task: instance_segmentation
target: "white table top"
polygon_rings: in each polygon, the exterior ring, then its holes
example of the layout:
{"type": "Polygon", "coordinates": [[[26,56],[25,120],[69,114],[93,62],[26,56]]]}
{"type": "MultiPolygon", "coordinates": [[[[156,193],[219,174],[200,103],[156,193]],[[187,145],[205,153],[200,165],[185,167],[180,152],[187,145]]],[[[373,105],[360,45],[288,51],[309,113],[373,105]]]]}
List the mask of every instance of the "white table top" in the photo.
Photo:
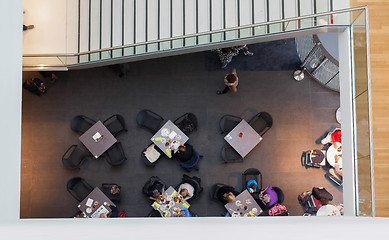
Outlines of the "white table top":
{"type": "MultiPolygon", "coordinates": [[[[341,152],[343,151],[337,151],[334,146],[335,145],[331,145],[328,149],[326,155],[327,162],[333,167],[335,167],[335,156],[343,153],[341,152]]],[[[342,159],[341,157],[338,161],[339,167],[342,168],[342,159]]]]}
{"type": "Polygon", "coordinates": [[[245,157],[262,139],[262,137],[244,120],[242,120],[231,132],[227,134],[224,138],[242,157],[245,157]]]}

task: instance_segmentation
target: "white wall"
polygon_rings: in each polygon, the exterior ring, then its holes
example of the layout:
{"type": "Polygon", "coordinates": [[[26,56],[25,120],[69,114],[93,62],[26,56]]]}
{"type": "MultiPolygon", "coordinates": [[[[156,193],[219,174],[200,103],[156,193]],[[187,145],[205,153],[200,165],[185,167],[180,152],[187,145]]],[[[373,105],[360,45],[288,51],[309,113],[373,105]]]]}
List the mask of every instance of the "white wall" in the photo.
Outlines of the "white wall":
{"type": "Polygon", "coordinates": [[[0,176],[0,185],[1,193],[0,202],[3,207],[0,215],[0,219],[19,219],[20,193],[20,166],[21,138],[21,104],[22,50],[22,16],[23,9],[22,4],[22,0],[11,0],[13,1],[0,0],[0,22],[1,26],[0,49],[0,68],[1,72],[0,85],[0,124],[1,128],[0,135],[0,165],[1,169],[0,176]]]}
{"type": "Polygon", "coordinates": [[[0,41],[1,50],[0,67],[2,75],[0,81],[0,124],[1,128],[0,147],[0,187],[1,191],[0,198],[2,209],[0,216],[0,233],[1,239],[59,239],[87,239],[133,239],[137,236],[140,240],[166,236],[185,239],[218,239],[222,237],[230,239],[260,239],[266,236],[271,236],[271,239],[300,239],[304,238],[325,239],[333,238],[340,239],[388,239],[389,235],[387,228],[389,224],[389,219],[379,218],[365,218],[347,217],[337,218],[301,217],[273,217],[252,219],[222,218],[152,219],[79,219],[44,220],[19,220],[20,178],[21,90],[22,22],[22,0],[0,0],[0,19],[2,34],[0,41]]]}

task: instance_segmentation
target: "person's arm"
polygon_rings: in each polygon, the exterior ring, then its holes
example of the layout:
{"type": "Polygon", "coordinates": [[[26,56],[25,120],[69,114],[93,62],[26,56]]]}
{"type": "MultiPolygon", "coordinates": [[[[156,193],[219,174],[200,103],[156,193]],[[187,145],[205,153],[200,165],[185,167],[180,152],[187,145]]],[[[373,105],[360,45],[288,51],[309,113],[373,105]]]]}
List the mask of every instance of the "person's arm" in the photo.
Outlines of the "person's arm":
{"type": "Polygon", "coordinates": [[[184,207],[180,210],[184,211],[186,217],[192,217],[188,209],[184,207]]]}

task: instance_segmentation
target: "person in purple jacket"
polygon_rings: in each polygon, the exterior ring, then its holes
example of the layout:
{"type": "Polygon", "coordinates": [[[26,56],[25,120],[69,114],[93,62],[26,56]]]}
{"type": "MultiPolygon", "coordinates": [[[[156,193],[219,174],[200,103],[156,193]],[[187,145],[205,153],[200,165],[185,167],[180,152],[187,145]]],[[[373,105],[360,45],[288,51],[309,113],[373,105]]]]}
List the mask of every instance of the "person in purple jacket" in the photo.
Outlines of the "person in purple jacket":
{"type": "Polygon", "coordinates": [[[269,207],[277,203],[278,199],[277,193],[274,191],[271,185],[269,185],[265,190],[261,191],[260,195],[259,193],[259,198],[263,203],[267,207],[269,207]]]}

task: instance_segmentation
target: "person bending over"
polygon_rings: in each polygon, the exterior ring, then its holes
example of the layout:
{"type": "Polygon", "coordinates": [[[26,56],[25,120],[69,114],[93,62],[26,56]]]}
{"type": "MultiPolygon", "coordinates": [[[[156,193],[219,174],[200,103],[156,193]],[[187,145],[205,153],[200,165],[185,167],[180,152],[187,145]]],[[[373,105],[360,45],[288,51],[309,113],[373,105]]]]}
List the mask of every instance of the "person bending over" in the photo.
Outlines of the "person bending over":
{"type": "Polygon", "coordinates": [[[193,186],[191,184],[187,183],[184,183],[180,185],[178,191],[183,198],[185,199],[182,199],[186,201],[189,200],[192,196],[193,198],[194,191],[195,191],[193,186]]]}
{"type": "Polygon", "coordinates": [[[174,153],[174,146],[171,147],[172,153],[172,157],[174,157],[178,159],[183,162],[190,161],[193,155],[193,146],[187,143],[184,145],[185,144],[180,144],[180,146],[178,148],[177,152],[174,153]]]}

